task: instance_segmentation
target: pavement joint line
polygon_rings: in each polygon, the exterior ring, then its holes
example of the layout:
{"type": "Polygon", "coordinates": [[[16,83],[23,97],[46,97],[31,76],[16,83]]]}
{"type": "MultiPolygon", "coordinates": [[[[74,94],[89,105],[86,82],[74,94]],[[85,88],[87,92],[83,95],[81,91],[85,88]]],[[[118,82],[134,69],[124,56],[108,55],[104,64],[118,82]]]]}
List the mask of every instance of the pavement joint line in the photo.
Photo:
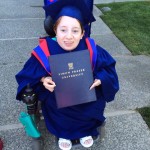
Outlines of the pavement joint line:
{"type": "Polygon", "coordinates": [[[23,125],[20,123],[16,124],[12,124],[0,126],[0,131],[5,131],[10,130],[23,128],[23,125]]]}
{"type": "MultiPolygon", "coordinates": [[[[118,55],[111,55],[116,58],[124,57],[124,58],[133,56],[135,55],[129,54],[122,54],[118,55]]],[[[140,56],[139,54],[138,56],[140,56]]]]}
{"type": "MultiPolygon", "coordinates": [[[[121,111],[107,112],[105,113],[106,117],[112,117],[124,115],[129,115],[134,113],[138,113],[136,111],[130,110],[123,110],[125,111],[119,110],[121,111]]],[[[18,129],[24,128],[24,126],[20,123],[16,124],[11,124],[0,126],[0,131],[5,131],[9,130],[18,129]]]]}
{"type": "Polygon", "coordinates": [[[46,18],[3,18],[1,19],[0,20],[4,21],[2,20],[7,21],[13,21],[20,20],[18,21],[23,20],[38,20],[38,19],[42,20],[46,18]]]}
{"type": "Polygon", "coordinates": [[[122,110],[124,111],[121,110],[119,111],[106,112],[104,113],[106,117],[112,117],[124,115],[133,114],[138,112],[134,110],[122,110]]]}
{"type": "Polygon", "coordinates": [[[7,41],[12,40],[10,41],[15,40],[28,40],[33,39],[37,39],[41,36],[37,37],[33,37],[27,38],[12,38],[4,39],[0,39],[0,41],[7,41]]]}
{"type": "Polygon", "coordinates": [[[127,54],[116,54],[115,57],[122,57],[135,56],[141,56],[139,55],[132,55],[132,52],[131,54],[129,53],[127,54]]]}
{"type": "Polygon", "coordinates": [[[111,32],[100,34],[102,33],[96,34],[91,34],[90,36],[92,39],[92,36],[97,36],[106,35],[110,35],[108,34],[116,36],[112,33],[114,32],[109,31],[111,32]]]}

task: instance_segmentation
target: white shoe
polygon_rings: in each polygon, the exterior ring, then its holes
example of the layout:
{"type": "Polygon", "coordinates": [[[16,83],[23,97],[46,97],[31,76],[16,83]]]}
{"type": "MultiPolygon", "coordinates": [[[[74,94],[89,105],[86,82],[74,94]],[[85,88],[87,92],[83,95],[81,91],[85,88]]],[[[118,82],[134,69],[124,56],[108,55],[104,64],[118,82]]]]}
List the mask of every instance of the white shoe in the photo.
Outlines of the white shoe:
{"type": "Polygon", "coordinates": [[[64,138],[59,138],[58,143],[60,149],[63,150],[70,150],[72,148],[72,144],[71,140],[63,139],[64,138]]]}
{"type": "Polygon", "coordinates": [[[80,142],[83,147],[88,148],[92,146],[94,142],[92,136],[85,136],[87,137],[80,138],[80,142]]]}

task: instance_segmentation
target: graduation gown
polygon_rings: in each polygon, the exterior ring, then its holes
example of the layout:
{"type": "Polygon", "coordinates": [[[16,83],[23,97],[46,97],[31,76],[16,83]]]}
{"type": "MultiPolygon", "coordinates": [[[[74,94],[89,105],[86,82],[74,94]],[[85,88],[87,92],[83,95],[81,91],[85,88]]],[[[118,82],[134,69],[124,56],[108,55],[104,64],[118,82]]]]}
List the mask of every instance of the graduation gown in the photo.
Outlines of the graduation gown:
{"type": "MultiPolygon", "coordinates": [[[[104,112],[105,106],[107,102],[114,100],[115,95],[119,88],[118,77],[115,68],[116,61],[112,58],[108,52],[96,44],[97,52],[97,58],[95,67],[93,73],[94,79],[101,79],[101,86],[96,87],[96,91],[97,101],[92,102],[69,107],[65,108],[57,109],[56,101],[54,92],[51,92],[46,89],[40,81],[42,77],[49,75],[36,58],[32,55],[29,59],[25,64],[22,70],[16,75],[16,79],[18,83],[18,88],[16,98],[17,100],[21,100],[21,95],[29,82],[31,86],[35,91],[37,93],[38,99],[41,103],[42,111],[48,131],[58,137],[69,139],[75,139],[90,135],[95,136],[99,134],[97,128],[105,121],[104,112]]],[[[68,53],[68,51],[63,50],[58,44],[57,42],[49,38],[46,38],[49,50],[51,55],[54,55],[64,53],[68,53]]],[[[78,46],[72,51],[80,51],[88,48],[87,47],[84,37],[80,42],[78,46]]]]}

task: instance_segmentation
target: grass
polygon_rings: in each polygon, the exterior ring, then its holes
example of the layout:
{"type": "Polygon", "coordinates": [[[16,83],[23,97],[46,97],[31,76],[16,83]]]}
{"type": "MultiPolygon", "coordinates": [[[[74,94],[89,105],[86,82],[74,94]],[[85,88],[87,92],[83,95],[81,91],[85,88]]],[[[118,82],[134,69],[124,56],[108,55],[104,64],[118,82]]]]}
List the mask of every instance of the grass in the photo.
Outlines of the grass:
{"type": "Polygon", "coordinates": [[[102,20],[108,25],[113,32],[124,44],[131,52],[134,55],[150,55],[150,2],[146,1],[142,2],[126,2],[120,3],[100,4],[96,6],[100,9],[104,7],[110,7],[111,9],[111,11],[105,12],[102,13],[105,14],[101,16],[102,20]]]}
{"type": "Polygon", "coordinates": [[[150,129],[150,107],[143,107],[145,108],[140,108],[136,110],[140,113],[147,124],[150,129]]]}
{"type": "MultiPolygon", "coordinates": [[[[96,6],[100,9],[104,7],[110,7],[112,11],[104,12],[103,11],[104,16],[101,16],[102,20],[108,25],[113,32],[124,44],[131,52],[134,55],[146,55],[150,56],[150,2],[147,1],[143,2],[126,2],[120,3],[100,4],[96,6]]],[[[142,116],[145,121],[149,127],[150,129],[150,106],[142,108],[137,109],[137,110],[142,116]]]]}

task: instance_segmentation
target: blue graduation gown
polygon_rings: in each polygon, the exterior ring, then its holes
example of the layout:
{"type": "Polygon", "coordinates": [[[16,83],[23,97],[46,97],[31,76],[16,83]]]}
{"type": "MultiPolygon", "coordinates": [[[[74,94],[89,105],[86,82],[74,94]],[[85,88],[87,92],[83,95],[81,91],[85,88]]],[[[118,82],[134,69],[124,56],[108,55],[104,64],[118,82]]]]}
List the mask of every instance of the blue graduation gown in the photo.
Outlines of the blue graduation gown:
{"type": "MultiPolygon", "coordinates": [[[[95,136],[99,134],[97,128],[103,123],[105,119],[104,115],[104,111],[106,103],[114,100],[115,95],[119,88],[118,79],[115,68],[115,61],[109,54],[109,53],[99,46],[97,44],[97,60],[95,68],[93,74],[94,78],[101,80],[102,84],[96,88],[97,101],[78,105],[65,108],[57,109],[56,101],[55,97],[54,92],[51,92],[44,88],[43,84],[40,81],[43,76],[48,76],[48,74],[39,62],[34,56],[31,56],[24,66],[22,70],[16,75],[16,79],[18,83],[18,89],[16,99],[21,101],[21,95],[24,89],[28,83],[33,87],[37,94],[39,99],[42,103],[42,110],[46,125],[49,132],[53,134],[57,137],[68,139],[75,139],[90,135],[95,136]]],[[[64,53],[68,53],[68,51],[63,50],[58,44],[57,42],[47,37],[48,46],[50,50],[51,55],[59,54],[64,53]]],[[[87,46],[84,39],[82,39],[76,49],[72,51],[78,51],[82,50],[87,49],[87,46]]]]}

